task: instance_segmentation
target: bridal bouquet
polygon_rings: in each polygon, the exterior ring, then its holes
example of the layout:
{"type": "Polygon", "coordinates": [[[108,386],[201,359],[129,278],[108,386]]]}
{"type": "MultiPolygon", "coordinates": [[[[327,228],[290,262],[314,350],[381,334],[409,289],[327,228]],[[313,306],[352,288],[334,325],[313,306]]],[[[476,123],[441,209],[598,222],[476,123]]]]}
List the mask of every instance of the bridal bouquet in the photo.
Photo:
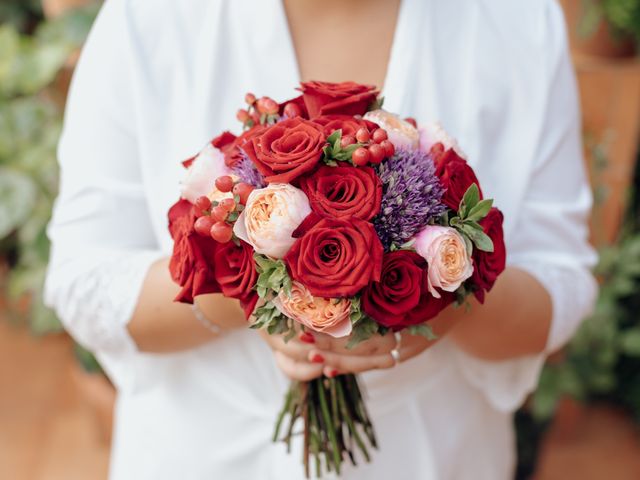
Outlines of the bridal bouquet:
{"type": "MultiPolygon", "coordinates": [[[[199,154],[183,163],[187,170],[182,186],[182,197],[169,211],[169,228],[175,243],[170,266],[172,277],[182,288],[176,300],[190,303],[199,294],[220,293],[240,301],[253,327],[290,338],[307,330],[338,338],[348,337],[348,348],[371,337],[404,330],[435,339],[428,322],[451,303],[463,304],[467,295],[475,295],[481,303],[506,265],[501,212],[483,197],[478,180],[455,141],[437,124],[417,127],[416,122],[385,111],[374,87],[352,83],[302,82],[300,96],[280,104],[268,97],[245,96],[247,107],[237,113],[245,131],[238,136],[225,132],[211,141],[199,154]]],[[[313,457],[319,476],[323,466],[339,473],[343,460],[355,462],[357,450],[368,462],[370,446],[376,447],[376,438],[356,376],[348,374],[292,384],[276,426],[274,440],[284,439],[289,445],[297,425],[302,424],[306,475],[313,457]]]]}

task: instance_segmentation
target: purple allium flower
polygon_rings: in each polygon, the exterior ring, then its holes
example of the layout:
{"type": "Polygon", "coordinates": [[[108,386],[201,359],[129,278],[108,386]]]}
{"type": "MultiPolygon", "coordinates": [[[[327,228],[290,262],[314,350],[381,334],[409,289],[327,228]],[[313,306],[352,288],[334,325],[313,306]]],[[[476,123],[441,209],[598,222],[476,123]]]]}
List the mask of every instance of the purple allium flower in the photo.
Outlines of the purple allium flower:
{"type": "Polygon", "coordinates": [[[242,158],[232,169],[232,173],[238,176],[240,181],[254,186],[257,188],[264,188],[266,185],[263,175],[259,172],[254,163],[242,151],[242,158]]]}
{"type": "Polygon", "coordinates": [[[419,150],[399,149],[394,156],[384,162],[377,167],[377,172],[383,184],[383,193],[380,212],[372,221],[385,250],[389,250],[392,244],[399,246],[407,241],[431,221],[437,218],[445,212],[446,208],[441,202],[444,191],[435,172],[435,166],[430,155],[419,150]]]}

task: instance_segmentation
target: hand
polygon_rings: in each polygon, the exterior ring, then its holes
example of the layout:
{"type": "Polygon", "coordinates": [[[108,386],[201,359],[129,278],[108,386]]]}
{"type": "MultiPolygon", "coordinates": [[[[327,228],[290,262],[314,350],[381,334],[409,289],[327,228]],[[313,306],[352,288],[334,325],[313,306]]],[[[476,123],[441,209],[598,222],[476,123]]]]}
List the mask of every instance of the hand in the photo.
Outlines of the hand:
{"type": "MultiPolygon", "coordinates": [[[[339,374],[350,373],[359,373],[371,370],[392,368],[396,364],[390,352],[397,346],[396,338],[393,333],[389,333],[384,336],[375,336],[351,349],[346,349],[349,338],[337,339],[320,333],[298,332],[294,338],[285,343],[283,335],[269,335],[266,331],[260,330],[261,335],[274,351],[276,362],[283,372],[293,380],[308,381],[321,376],[333,377],[339,374]]],[[[421,353],[435,343],[420,336],[415,336],[402,332],[399,351],[401,362],[409,359],[421,353]]]]}

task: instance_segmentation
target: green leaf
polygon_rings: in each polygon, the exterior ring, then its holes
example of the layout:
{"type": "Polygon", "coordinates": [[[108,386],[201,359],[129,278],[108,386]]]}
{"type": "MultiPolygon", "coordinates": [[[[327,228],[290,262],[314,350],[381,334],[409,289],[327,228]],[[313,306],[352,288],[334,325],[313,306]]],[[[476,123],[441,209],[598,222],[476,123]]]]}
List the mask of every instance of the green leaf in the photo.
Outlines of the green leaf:
{"type": "Polygon", "coordinates": [[[482,220],[488,214],[491,209],[493,205],[493,199],[485,199],[476,204],[473,208],[471,208],[465,220],[468,221],[474,221],[476,222],[482,220]]]}
{"type": "Polygon", "coordinates": [[[433,331],[430,325],[425,323],[418,325],[410,326],[407,330],[410,335],[418,336],[422,336],[427,339],[431,341],[437,340],[439,338],[433,331]]]}
{"type": "Polygon", "coordinates": [[[478,186],[474,182],[467,190],[464,195],[460,203],[459,208],[459,216],[463,219],[465,219],[469,211],[474,208],[480,199],[480,195],[478,186]]]}
{"type": "Polygon", "coordinates": [[[4,238],[20,226],[28,217],[35,205],[37,194],[37,188],[31,178],[25,174],[13,169],[4,167],[0,167],[0,239],[4,238]]]}
{"type": "Polygon", "coordinates": [[[352,349],[362,342],[369,339],[379,332],[379,325],[373,319],[363,314],[363,316],[353,325],[353,329],[345,349],[352,349]]]}
{"type": "Polygon", "coordinates": [[[473,242],[473,243],[479,250],[491,253],[494,251],[494,246],[492,241],[490,237],[486,235],[483,231],[473,227],[473,226],[468,224],[464,224],[458,228],[473,242]]]}
{"type": "Polygon", "coordinates": [[[637,327],[624,333],[620,339],[620,344],[622,351],[626,354],[630,356],[636,357],[640,357],[640,327],[637,327]]]}
{"type": "Polygon", "coordinates": [[[337,141],[338,148],[340,144],[340,142],[339,144],[342,134],[342,130],[339,129],[331,133],[327,138],[326,142],[331,146],[335,147],[337,141]]]}

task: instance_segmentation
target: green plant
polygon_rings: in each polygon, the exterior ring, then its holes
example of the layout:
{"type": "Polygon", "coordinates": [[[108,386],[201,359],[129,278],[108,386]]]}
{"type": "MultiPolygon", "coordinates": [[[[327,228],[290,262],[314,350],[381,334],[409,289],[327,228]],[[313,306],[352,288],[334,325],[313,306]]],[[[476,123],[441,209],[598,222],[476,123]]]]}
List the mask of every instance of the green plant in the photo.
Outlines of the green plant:
{"type": "Polygon", "coordinates": [[[41,0],[3,0],[0,4],[0,25],[7,24],[11,24],[23,33],[30,32],[34,26],[42,21],[42,11],[41,0]]]}
{"type": "Polygon", "coordinates": [[[42,288],[49,250],[49,245],[45,231],[57,189],[57,169],[55,151],[62,124],[62,110],[60,98],[52,86],[71,55],[80,48],[96,13],[95,7],[76,10],[58,19],[40,23],[31,35],[20,32],[11,22],[0,26],[0,256],[8,260],[10,269],[5,284],[6,293],[13,305],[19,304],[21,317],[26,312],[34,332],[41,333],[57,329],[59,325],[54,314],[42,304],[42,288]]]}
{"type": "Polygon", "coordinates": [[[633,37],[640,46],[640,0],[582,0],[583,12],[580,28],[581,34],[588,35],[594,33],[602,19],[606,20],[616,35],[633,37]]]}

